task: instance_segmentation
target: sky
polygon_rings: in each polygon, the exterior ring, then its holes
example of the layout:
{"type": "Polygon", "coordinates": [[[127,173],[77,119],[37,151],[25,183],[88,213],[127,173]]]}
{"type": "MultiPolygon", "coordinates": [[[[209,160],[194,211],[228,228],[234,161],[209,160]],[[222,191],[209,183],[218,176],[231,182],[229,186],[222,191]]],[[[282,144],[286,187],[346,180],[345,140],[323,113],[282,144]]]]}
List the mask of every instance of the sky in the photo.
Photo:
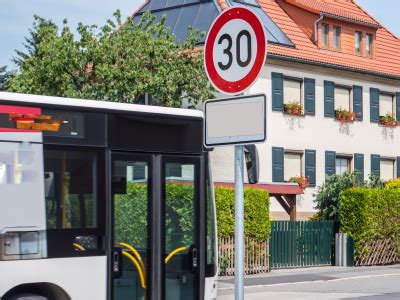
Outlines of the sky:
{"type": "MultiPolygon", "coordinates": [[[[14,56],[14,49],[23,49],[24,37],[28,36],[29,30],[32,26],[34,14],[53,20],[56,24],[61,25],[63,20],[67,18],[71,27],[75,29],[79,22],[89,25],[95,24],[100,25],[104,24],[107,19],[112,18],[112,14],[119,8],[124,18],[131,14],[142,4],[142,0],[35,0],[0,0],[0,66],[7,65],[11,69],[15,68],[9,60],[14,56]]],[[[358,0],[356,1],[374,17],[390,30],[398,36],[400,36],[400,23],[397,15],[400,8],[400,0],[358,0]]]]}

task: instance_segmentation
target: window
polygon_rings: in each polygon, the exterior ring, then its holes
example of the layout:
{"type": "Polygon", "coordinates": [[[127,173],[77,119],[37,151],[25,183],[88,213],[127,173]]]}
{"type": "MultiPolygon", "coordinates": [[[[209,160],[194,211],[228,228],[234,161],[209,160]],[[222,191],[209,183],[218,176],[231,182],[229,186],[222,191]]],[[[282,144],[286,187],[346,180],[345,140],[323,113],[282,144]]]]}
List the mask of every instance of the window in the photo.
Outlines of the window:
{"type": "Polygon", "coordinates": [[[366,34],[366,54],[371,57],[373,56],[373,34],[366,34]]]}
{"type": "Polygon", "coordinates": [[[301,80],[287,79],[286,77],[284,80],[284,104],[287,104],[291,102],[301,102],[301,84],[302,84],[301,80]]]}
{"type": "Polygon", "coordinates": [[[327,48],[329,45],[329,25],[327,24],[322,24],[322,47],[323,47],[327,48]]]}
{"type": "Polygon", "coordinates": [[[357,54],[361,54],[362,48],[361,49],[362,41],[362,32],[356,31],[355,34],[355,51],[357,54]]]}
{"type": "Polygon", "coordinates": [[[284,181],[288,181],[293,177],[297,177],[302,176],[302,153],[286,152],[284,155],[284,181]]]}
{"type": "Polygon", "coordinates": [[[389,94],[381,93],[379,99],[379,110],[380,116],[384,116],[388,114],[392,115],[393,113],[393,106],[394,102],[393,99],[393,95],[389,94]]]}
{"type": "Polygon", "coordinates": [[[346,157],[336,157],[336,175],[342,175],[345,173],[350,173],[351,171],[351,159],[346,157]]]}
{"type": "Polygon", "coordinates": [[[350,106],[351,108],[350,101],[350,88],[338,86],[335,86],[335,96],[334,100],[335,110],[340,109],[344,109],[348,111],[350,111],[350,106]]]}
{"type": "Polygon", "coordinates": [[[341,48],[341,27],[337,26],[334,26],[333,29],[333,47],[338,50],[341,48]]]}
{"type": "Polygon", "coordinates": [[[386,181],[394,179],[394,163],[395,161],[391,159],[381,159],[380,162],[380,177],[381,179],[386,181]]]}
{"type": "Polygon", "coordinates": [[[45,191],[47,218],[47,228],[52,229],[97,228],[97,176],[96,172],[97,164],[97,154],[93,152],[71,151],[60,151],[46,150],[44,155],[45,177],[45,191]]]}

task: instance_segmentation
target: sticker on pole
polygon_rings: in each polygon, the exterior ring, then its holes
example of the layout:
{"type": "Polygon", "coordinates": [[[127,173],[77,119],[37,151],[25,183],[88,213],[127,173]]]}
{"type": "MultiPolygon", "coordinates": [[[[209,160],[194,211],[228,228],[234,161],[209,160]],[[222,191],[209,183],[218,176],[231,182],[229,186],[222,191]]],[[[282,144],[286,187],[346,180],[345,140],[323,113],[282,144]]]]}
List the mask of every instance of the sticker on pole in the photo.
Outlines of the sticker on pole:
{"type": "Polygon", "coordinates": [[[220,15],[214,22],[209,31],[206,40],[204,58],[205,67],[209,80],[217,90],[225,94],[233,95],[241,93],[250,87],[256,80],[265,62],[266,54],[266,41],[264,28],[260,20],[251,10],[241,7],[236,7],[227,10],[220,15]]]}
{"type": "Polygon", "coordinates": [[[257,95],[239,96],[206,101],[204,104],[204,111],[205,117],[204,128],[205,146],[210,147],[226,145],[239,145],[261,143],[266,140],[266,97],[263,93],[257,95]]]}

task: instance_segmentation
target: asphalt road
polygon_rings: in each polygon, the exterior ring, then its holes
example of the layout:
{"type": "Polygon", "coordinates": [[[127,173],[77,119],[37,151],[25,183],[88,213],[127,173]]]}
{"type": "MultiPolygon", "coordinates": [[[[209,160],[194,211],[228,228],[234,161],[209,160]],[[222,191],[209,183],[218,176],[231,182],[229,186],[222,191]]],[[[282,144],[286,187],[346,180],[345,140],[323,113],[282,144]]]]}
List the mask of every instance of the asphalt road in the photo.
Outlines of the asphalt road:
{"type": "MultiPolygon", "coordinates": [[[[305,299],[309,300],[320,299],[326,300],[341,299],[375,300],[400,300],[400,266],[390,266],[386,267],[354,268],[339,268],[335,267],[306,269],[284,270],[274,271],[268,275],[254,276],[248,276],[245,280],[245,299],[254,300],[283,299],[294,300],[300,300],[305,299]]],[[[218,300],[223,300],[234,299],[234,278],[220,278],[219,285],[218,300]]]]}

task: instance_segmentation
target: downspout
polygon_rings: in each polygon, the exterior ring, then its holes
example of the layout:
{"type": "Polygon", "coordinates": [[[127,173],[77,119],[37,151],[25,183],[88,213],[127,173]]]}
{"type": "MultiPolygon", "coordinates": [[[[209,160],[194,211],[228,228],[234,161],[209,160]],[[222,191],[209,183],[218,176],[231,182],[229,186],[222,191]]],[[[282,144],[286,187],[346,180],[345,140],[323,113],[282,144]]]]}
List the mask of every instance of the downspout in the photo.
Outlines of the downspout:
{"type": "Polygon", "coordinates": [[[324,17],[324,15],[322,12],[320,15],[320,18],[315,21],[314,24],[314,41],[317,46],[318,43],[318,23],[322,21],[324,17]]]}

